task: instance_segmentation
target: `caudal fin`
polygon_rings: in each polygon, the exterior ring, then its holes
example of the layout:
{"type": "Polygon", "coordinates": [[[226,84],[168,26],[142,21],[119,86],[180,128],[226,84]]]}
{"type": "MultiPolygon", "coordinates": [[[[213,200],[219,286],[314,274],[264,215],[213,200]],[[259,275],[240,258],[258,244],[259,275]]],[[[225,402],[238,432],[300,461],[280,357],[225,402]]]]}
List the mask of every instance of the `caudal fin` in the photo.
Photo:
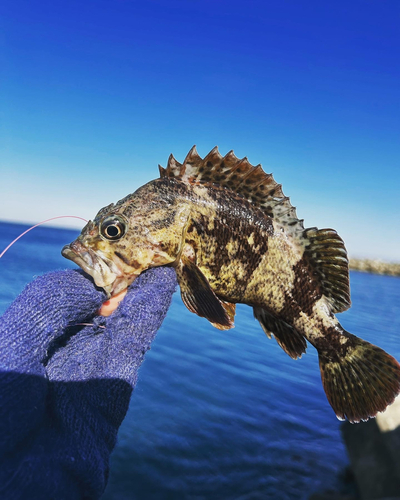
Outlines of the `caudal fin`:
{"type": "Polygon", "coordinates": [[[319,361],[323,386],[328,400],[338,418],[342,420],[346,418],[352,423],[368,420],[379,412],[384,411],[387,406],[392,403],[400,391],[400,365],[394,358],[381,349],[347,332],[343,332],[342,348],[334,351],[319,351],[319,361]]]}

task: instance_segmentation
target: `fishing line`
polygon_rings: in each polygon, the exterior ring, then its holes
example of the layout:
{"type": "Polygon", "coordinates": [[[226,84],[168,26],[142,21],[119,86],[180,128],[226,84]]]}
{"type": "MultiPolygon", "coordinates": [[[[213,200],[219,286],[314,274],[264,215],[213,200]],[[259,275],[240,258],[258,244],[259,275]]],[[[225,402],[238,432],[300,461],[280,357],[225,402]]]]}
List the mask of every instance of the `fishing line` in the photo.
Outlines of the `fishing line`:
{"type": "Polygon", "coordinates": [[[3,251],[0,255],[0,258],[2,258],[4,254],[8,251],[11,246],[23,236],[30,231],[35,228],[43,224],[56,219],[65,218],[72,218],[79,219],[87,223],[88,221],[85,219],[81,217],[77,216],[71,216],[67,215],[69,216],[58,216],[47,219],[36,224],[31,227],[22,233],[9,244],[3,251]]]}

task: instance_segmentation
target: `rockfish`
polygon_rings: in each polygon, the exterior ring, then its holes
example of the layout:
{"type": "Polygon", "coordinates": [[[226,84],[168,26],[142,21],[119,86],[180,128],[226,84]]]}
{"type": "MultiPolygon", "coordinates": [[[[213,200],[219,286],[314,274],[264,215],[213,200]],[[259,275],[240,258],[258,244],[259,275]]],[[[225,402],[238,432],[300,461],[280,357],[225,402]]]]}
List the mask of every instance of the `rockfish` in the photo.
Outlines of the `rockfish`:
{"type": "Polygon", "coordinates": [[[236,303],[248,304],[268,337],[274,336],[281,348],[294,360],[306,352],[306,340],[317,349],[323,386],[328,400],[339,419],[347,418],[351,423],[366,420],[386,408],[400,391],[400,366],[394,358],[379,348],[347,332],[334,316],[350,307],[348,260],[344,242],[333,229],[304,228],[303,221],[297,218],[295,209],[271,175],[264,172],[260,165],[253,167],[246,158],[239,160],[232,151],[222,158],[216,147],[202,160],[194,146],[181,165],[171,154],[166,170],[160,166],[160,178],[151,181],[123,199],[100,210],[93,221],[89,221],[75,241],[63,248],[62,254],[82,267],[109,296],[119,293],[131,284],[139,274],[151,267],[167,265],[175,267],[183,301],[190,311],[208,319],[215,327],[223,330],[233,328],[236,303]]]}

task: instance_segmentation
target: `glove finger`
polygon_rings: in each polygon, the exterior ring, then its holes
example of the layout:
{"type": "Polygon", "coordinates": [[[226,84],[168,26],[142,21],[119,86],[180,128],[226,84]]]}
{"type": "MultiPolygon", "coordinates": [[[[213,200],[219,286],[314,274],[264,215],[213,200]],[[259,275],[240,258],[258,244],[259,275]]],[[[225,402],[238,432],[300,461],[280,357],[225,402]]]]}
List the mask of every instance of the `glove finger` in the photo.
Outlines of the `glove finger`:
{"type": "Polygon", "coordinates": [[[177,283],[175,270],[168,267],[159,267],[150,269],[140,275],[130,286],[126,295],[115,312],[106,320],[107,328],[119,332],[127,332],[122,335],[132,335],[138,338],[141,331],[148,329],[153,330],[157,330],[160,326],[169,308],[177,283]]]}
{"type": "Polygon", "coordinates": [[[123,378],[133,385],[136,383],[136,373],[142,361],[165,317],[169,308],[177,284],[175,271],[171,268],[165,267],[150,269],[140,275],[130,287],[126,296],[117,309],[106,321],[106,332],[110,339],[109,348],[109,355],[106,359],[108,372],[123,378]]]}
{"type": "Polygon", "coordinates": [[[0,340],[3,352],[8,352],[8,359],[7,368],[21,370],[25,364],[33,365],[45,357],[50,344],[56,338],[62,335],[67,327],[84,321],[94,316],[96,312],[106,297],[104,293],[96,288],[90,278],[79,270],[67,270],[54,272],[41,276],[28,285],[0,319],[0,340]],[[15,356],[10,355],[14,352],[15,356]]]}

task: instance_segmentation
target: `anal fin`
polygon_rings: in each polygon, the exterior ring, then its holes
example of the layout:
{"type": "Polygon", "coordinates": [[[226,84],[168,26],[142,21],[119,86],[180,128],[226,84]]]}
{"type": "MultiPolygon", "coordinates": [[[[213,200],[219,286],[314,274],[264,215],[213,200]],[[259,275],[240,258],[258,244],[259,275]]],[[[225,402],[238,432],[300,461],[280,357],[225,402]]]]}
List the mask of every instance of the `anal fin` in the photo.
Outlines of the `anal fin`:
{"type": "Polygon", "coordinates": [[[300,358],[302,354],[306,352],[307,345],[303,336],[295,329],[293,327],[282,320],[274,316],[264,309],[259,307],[254,307],[253,310],[255,318],[259,321],[261,326],[268,337],[271,338],[271,334],[273,334],[281,348],[291,357],[294,359],[300,358]]]}
{"type": "Polygon", "coordinates": [[[181,297],[186,307],[192,312],[209,320],[213,326],[219,329],[224,330],[232,328],[234,325],[235,305],[228,302],[221,301],[212,290],[208,281],[199,268],[187,257],[182,255],[177,265],[176,270],[178,281],[181,291],[181,297]]]}

